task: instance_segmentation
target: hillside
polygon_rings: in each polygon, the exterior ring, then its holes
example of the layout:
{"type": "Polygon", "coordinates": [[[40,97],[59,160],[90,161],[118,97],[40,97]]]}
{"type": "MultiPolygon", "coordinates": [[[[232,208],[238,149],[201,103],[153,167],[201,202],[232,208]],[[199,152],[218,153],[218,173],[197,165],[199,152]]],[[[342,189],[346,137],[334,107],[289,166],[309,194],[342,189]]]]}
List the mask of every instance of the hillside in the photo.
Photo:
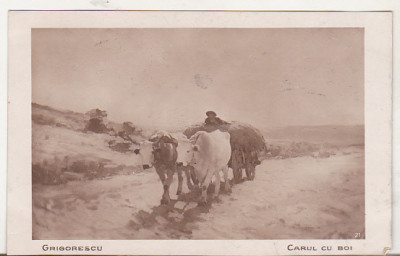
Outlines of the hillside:
{"type": "Polygon", "coordinates": [[[306,141],[312,143],[331,143],[331,144],[347,146],[352,145],[357,145],[361,146],[364,145],[364,126],[362,125],[345,126],[337,125],[324,125],[320,126],[291,126],[271,128],[265,128],[263,133],[265,137],[271,140],[279,140],[302,141],[306,141]]]}
{"type": "MultiPolygon", "coordinates": [[[[78,113],[66,110],[59,110],[33,103],[32,106],[32,173],[33,183],[52,184],[66,183],[69,180],[76,180],[89,179],[107,176],[118,173],[131,173],[136,169],[140,158],[132,152],[137,146],[126,138],[127,133],[123,128],[123,124],[119,124],[104,118],[103,121],[108,130],[100,133],[88,130],[88,125],[90,118],[89,114],[78,113]]],[[[138,127],[137,132],[129,134],[131,139],[139,142],[145,139],[143,138],[138,127]]]]}
{"type": "MultiPolygon", "coordinates": [[[[119,123],[109,120],[105,110],[93,109],[85,113],[79,113],[67,110],[61,110],[38,104],[32,102],[32,159],[33,183],[56,184],[64,183],[70,180],[81,180],[106,177],[115,174],[141,171],[140,164],[140,159],[133,151],[137,145],[155,131],[141,128],[130,122],[119,123]]],[[[280,159],[307,156],[322,158],[326,158],[339,153],[344,154],[354,151],[351,147],[364,148],[364,126],[332,126],[294,126],[274,128],[266,128],[260,130],[266,141],[267,151],[260,159],[280,159]]],[[[188,127],[184,127],[180,130],[174,130],[175,134],[179,134],[188,127]]]]}
{"type": "MultiPolygon", "coordinates": [[[[232,185],[232,192],[222,190],[217,199],[212,199],[213,184],[210,188],[207,206],[197,207],[201,189],[190,190],[184,181],[182,195],[177,196],[178,178],[175,174],[170,188],[171,204],[160,205],[163,186],[154,168],[142,170],[140,158],[132,150],[153,131],[136,127],[134,122],[117,123],[108,120],[104,110],[93,109],[84,114],[33,104],[32,111],[32,239],[39,239],[259,239],[353,239],[356,231],[361,239],[365,238],[365,208],[363,127],[339,127],[329,126],[289,127],[259,130],[263,133],[268,151],[260,157],[261,164],[256,167],[256,176],[254,180],[232,185]]],[[[176,130],[173,136],[178,139],[184,134],[176,130]]],[[[234,176],[230,169],[228,180],[234,176]]]]}

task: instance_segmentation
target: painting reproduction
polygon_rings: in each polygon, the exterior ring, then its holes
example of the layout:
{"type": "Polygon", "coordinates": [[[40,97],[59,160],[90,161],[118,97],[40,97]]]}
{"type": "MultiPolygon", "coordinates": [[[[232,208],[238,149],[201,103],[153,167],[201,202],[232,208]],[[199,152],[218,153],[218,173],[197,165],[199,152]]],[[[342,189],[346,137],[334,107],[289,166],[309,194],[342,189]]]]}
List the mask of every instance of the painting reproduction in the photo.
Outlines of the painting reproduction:
{"type": "Polygon", "coordinates": [[[32,153],[33,239],[281,239],[286,238],[339,239],[364,238],[364,94],[363,28],[288,29],[212,29],[33,29],[32,34],[32,153]],[[217,179],[221,180],[219,193],[215,194],[217,179]],[[201,161],[195,170],[195,161],[201,161]],[[193,151],[198,143],[199,151],[193,151]]]}
{"type": "MultiPolygon", "coordinates": [[[[243,27],[232,26],[102,27],[32,27],[30,31],[30,98],[26,104],[30,132],[28,146],[30,160],[25,171],[29,209],[25,218],[32,226],[27,236],[41,253],[78,253],[82,251],[105,253],[104,240],[125,243],[132,241],[177,241],[188,244],[192,241],[281,241],[285,254],[330,253],[352,253],[368,237],[368,188],[376,169],[366,167],[372,158],[366,147],[369,136],[374,137],[368,121],[371,107],[366,75],[367,30],[363,26],[265,27],[243,27]],[[310,242],[315,240],[327,241],[326,247],[310,242]],[[92,247],[77,241],[95,241],[92,247]]],[[[382,194],[382,199],[390,189],[390,180],[382,194]]],[[[391,171],[383,166],[383,174],[391,171]]],[[[376,179],[376,184],[387,184],[376,179]]]]}

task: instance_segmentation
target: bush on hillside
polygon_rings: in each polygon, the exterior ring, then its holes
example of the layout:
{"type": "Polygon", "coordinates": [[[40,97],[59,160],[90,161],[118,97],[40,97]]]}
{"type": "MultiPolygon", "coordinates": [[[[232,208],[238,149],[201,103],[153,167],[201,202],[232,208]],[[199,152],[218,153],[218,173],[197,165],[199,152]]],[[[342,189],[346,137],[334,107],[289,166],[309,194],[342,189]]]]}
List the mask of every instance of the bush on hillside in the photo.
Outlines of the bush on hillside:
{"type": "Polygon", "coordinates": [[[43,116],[45,115],[39,114],[32,114],[32,121],[37,124],[42,125],[47,125],[51,126],[56,125],[56,122],[54,118],[43,116]]]}
{"type": "Polygon", "coordinates": [[[115,151],[123,153],[129,152],[133,152],[132,148],[131,150],[132,142],[120,142],[115,140],[111,140],[107,143],[109,144],[109,148],[115,151]]]}
{"type": "Polygon", "coordinates": [[[92,109],[85,114],[88,116],[89,116],[89,120],[87,121],[85,131],[89,131],[97,133],[107,133],[109,130],[104,123],[104,121],[103,119],[107,117],[107,112],[99,109],[92,109]]]}
{"type": "Polygon", "coordinates": [[[33,184],[54,185],[66,183],[66,180],[62,178],[62,168],[60,167],[60,163],[58,159],[56,157],[53,161],[43,160],[42,163],[33,164],[32,167],[32,182],[33,184]]]}
{"type": "Polygon", "coordinates": [[[62,160],[55,157],[54,159],[48,159],[32,165],[32,184],[54,185],[63,184],[73,180],[85,180],[100,179],[117,174],[128,174],[132,172],[132,167],[127,167],[123,165],[114,165],[110,164],[110,161],[104,159],[94,160],[73,159],[66,157],[62,160]]]}
{"type": "Polygon", "coordinates": [[[97,133],[104,133],[108,132],[108,130],[105,124],[104,124],[102,119],[95,118],[91,118],[88,122],[86,126],[86,131],[89,131],[97,133]]]}

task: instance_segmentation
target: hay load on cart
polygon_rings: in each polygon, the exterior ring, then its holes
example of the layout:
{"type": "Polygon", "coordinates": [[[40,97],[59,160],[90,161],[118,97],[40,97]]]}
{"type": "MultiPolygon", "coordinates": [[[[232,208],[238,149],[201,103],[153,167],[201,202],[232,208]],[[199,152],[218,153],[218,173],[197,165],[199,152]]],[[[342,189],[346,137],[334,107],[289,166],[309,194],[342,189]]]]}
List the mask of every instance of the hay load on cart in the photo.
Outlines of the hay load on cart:
{"type": "Polygon", "coordinates": [[[184,131],[184,134],[189,138],[197,132],[200,131],[204,131],[211,132],[217,129],[228,132],[231,136],[230,140],[232,152],[231,153],[231,158],[228,165],[233,169],[235,182],[240,182],[242,179],[242,169],[245,169],[247,178],[252,181],[255,176],[255,167],[260,164],[259,155],[265,153],[266,149],[265,141],[260,131],[251,125],[236,121],[228,122],[219,119],[213,111],[209,111],[207,114],[207,118],[204,123],[191,126],[184,131]]]}

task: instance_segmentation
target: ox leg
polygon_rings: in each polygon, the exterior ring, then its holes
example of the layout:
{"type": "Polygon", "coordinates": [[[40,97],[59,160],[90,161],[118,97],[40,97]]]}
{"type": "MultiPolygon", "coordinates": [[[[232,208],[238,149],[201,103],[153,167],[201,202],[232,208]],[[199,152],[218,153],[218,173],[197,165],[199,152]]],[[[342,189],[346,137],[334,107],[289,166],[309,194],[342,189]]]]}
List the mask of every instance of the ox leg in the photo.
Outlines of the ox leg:
{"type": "Polygon", "coordinates": [[[222,169],[225,182],[224,189],[227,192],[231,192],[231,187],[229,183],[228,176],[228,170],[229,170],[227,166],[222,169]]]}
{"type": "Polygon", "coordinates": [[[242,175],[243,171],[241,167],[239,167],[238,170],[238,181],[242,181],[242,175]]]}
{"type": "Polygon", "coordinates": [[[201,196],[198,205],[201,206],[205,206],[207,201],[207,190],[212,178],[213,174],[214,174],[213,171],[209,170],[207,170],[207,174],[203,182],[202,181],[201,192],[201,196]]]}
{"type": "Polygon", "coordinates": [[[232,167],[233,173],[233,180],[236,184],[238,173],[237,168],[234,164],[232,167]]]}
{"type": "Polygon", "coordinates": [[[189,169],[188,168],[190,167],[187,167],[184,169],[187,182],[187,187],[188,185],[189,190],[193,190],[194,187],[192,183],[191,182],[191,178],[189,169]]]}
{"type": "Polygon", "coordinates": [[[170,185],[172,182],[174,170],[167,170],[167,177],[163,183],[164,193],[161,202],[161,204],[168,204],[170,202],[169,189],[170,185]]]}
{"type": "Polygon", "coordinates": [[[234,183],[236,183],[237,177],[237,166],[233,158],[232,161],[232,165],[231,167],[233,171],[233,179],[234,183]]]}
{"type": "MultiPolygon", "coordinates": [[[[170,201],[166,200],[165,199],[166,189],[168,190],[169,187],[166,186],[166,181],[165,172],[156,168],[156,171],[159,176],[161,181],[163,185],[164,192],[162,196],[161,203],[162,204],[166,204],[170,201]]],[[[169,195],[168,196],[169,198],[169,195]]]]}
{"type": "Polygon", "coordinates": [[[219,170],[215,172],[215,178],[216,176],[215,185],[215,189],[213,197],[215,198],[218,197],[220,190],[220,172],[219,170]]]}
{"type": "Polygon", "coordinates": [[[248,180],[251,180],[251,175],[252,177],[251,173],[251,169],[249,164],[247,164],[245,168],[246,175],[248,180]]]}
{"type": "Polygon", "coordinates": [[[241,182],[242,180],[242,170],[240,166],[236,165],[233,169],[234,176],[234,180],[236,184],[241,182]]]}
{"type": "Polygon", "coordinates": [[[255,176],[255,167],[251,164],[247,164],[246,167],[246,175],[248,180],[254,180],[255,176]]]}
{"type": "Polygon", "coordinates": [[[193,182],[193,184],[197,186],[199,183],[199,182],[196,176],[194,169],[192,169],[194,168],[190,169],[190,175],[193,182]]]}
{"type": "Polygon", "coordinates": [[[252,180],[256,179],[255,178],[255,167],[252,163],[251,168],[252,166],[252,180]]]}
{"type": "Polygon", "coordinates": [[[233,181],[235,182],[237,178],[237,171],[235,166],[232,166],[233,174],[233,181]]]}
{"type": "Polygon", "coordinates": [[[242,174],[241,163],[239,160],[239,156],[236,154],[235,153],[232,157],[232,167],[233,171],[234,179],[233,179],[236,184],[241,182],[242,178],[242,174]]]}
{"type": "Polygon", "coordinates": [[[182,192],[182,186],[183,180],[182,169],[180,168],[177,169],[178,175],[178,186],[177,193],[175,194],[180,195],[182,192]]]}

